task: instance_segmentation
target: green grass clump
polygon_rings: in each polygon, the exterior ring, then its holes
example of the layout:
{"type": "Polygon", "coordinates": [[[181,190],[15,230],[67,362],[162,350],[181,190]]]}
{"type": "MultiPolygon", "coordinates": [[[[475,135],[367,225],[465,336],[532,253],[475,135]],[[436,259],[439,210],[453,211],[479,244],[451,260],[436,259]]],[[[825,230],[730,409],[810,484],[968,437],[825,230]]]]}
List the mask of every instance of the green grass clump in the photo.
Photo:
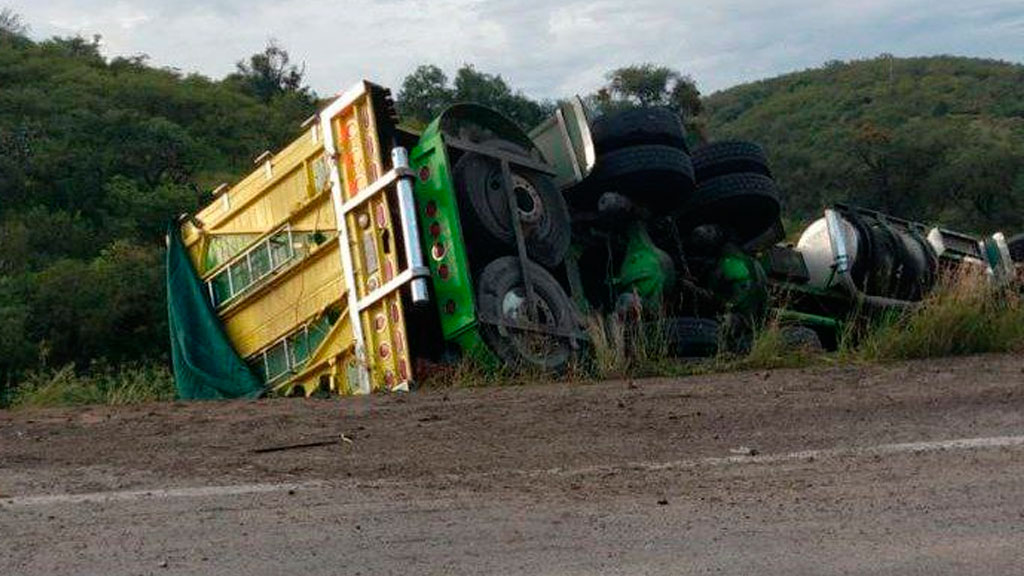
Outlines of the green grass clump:
{"type": "Polygon", "coordinates": [[[1024,350],[1024,306],[1018,285],[995,286],[982,274],[965,270],[944,277],[937,288],[927,297],[920,307],[898,314],[889,314],[870,323],[866,334],[857,341],[855,349],[845,351],[842,355],[865,361],[912,359],[990,353],[1001,353],[1024,350]]]}
{"type": "Polygon", "coordinates": [[[451,363],[435,364],[425,371],[418,383],[420,388],[474,388],[494,386],[504,386],[517,385],[525,383],[525,376],[506,368],[490,369],[472,358],[465,357],[451,363]]]}
{"type": "Polygon", "coordinates": [[[787,326],[776,319],[772,319],[755,332],[750,350],[747,354],[739,356],[721,352],[715,362],[717,371],[752,370],[759,370],[806,367],[819,362],[825,358],[824,352],[819,348],[813,348],[794,343],[786,334],[787,326]]]}
{"type": "Polygon", "coordinates": [[[125,364],[115,368],[98,362],[80,374],[72,363],[56,369],[29,372],[15,388],[11,402],[13,408],[81,405],[124,405],[155,401],[168,401],[174,399],[175,391],[173,377],[169,369],[159,364],[125,364]]]}

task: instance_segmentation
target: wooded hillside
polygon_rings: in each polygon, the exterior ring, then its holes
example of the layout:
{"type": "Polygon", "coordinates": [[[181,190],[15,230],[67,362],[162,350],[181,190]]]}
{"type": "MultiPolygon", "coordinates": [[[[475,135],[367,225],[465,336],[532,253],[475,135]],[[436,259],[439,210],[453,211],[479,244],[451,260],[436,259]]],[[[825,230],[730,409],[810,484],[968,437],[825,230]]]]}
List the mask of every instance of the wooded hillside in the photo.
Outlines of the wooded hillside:
{"type": "Polygon", "coordinates": [[[162,256],[167,222],[180,213],[195,209],[210,189],[222,181],[236,181],[261,151],[280,147],[292,138],[300,122],[315,110],[315,98],[301,83],[283,51],[273,46],[239,65],[238,72],[220,81],[149,66],[143,57],[104,59],[97,39],[57,39],[35,42],[19,34],[0,30],[0,385],[28,366],[59,366],[72,361],[85,368],[98,357],[113,362],[166,357],[167,342],[162,256]]]}
{"type": "Polygon", "coordinates": [[[743,85],[710,95],[704,101],[710,135],[715,139],[740,138],[763,143],[773,164],[791,218],[806,218],[830,202],[847,201],[907,217],[978,231],[1024,229],[1024,66],[996,61],[949,57],[900,59],[885,57],[848,63],[834,62],[819,68],[743,85]]]}

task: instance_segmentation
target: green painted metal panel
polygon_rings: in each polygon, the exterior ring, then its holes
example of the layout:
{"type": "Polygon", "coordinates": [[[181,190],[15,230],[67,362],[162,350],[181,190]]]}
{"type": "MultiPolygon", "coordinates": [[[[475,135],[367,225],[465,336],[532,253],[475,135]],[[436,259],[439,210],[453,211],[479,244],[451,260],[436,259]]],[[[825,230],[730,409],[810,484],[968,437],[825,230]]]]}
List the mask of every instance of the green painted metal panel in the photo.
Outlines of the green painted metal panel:
{"type": "Polygon", "coordinates": [[[476,323],[475,299],[471,274],[448,157],[439,127],[440,117],[428,127],[411,153],[411,166],[416,174],[415,194],[422,238],[427,251],[435,298],[443,334],[447,341],[454,341],[469,329],[475,331],[476,323]]]}

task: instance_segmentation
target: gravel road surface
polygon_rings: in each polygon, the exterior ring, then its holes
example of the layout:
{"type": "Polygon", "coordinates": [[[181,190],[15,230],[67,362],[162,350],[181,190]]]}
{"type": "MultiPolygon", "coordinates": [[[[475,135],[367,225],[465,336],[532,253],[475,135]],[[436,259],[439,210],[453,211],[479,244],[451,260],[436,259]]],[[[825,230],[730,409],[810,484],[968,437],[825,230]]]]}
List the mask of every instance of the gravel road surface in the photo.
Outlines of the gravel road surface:
{"type": "Polygon", "coordinates": [[[282,574],[552,574],[773,574],[1012,575],[1024,573],[1024,356],[990,356],[866,366],[752,372],[687,378],[483,389],[432,390],[401,396],[343,399],[173,404],[0,412],[0,575],[163,574],[277,575],[282,574]]]}

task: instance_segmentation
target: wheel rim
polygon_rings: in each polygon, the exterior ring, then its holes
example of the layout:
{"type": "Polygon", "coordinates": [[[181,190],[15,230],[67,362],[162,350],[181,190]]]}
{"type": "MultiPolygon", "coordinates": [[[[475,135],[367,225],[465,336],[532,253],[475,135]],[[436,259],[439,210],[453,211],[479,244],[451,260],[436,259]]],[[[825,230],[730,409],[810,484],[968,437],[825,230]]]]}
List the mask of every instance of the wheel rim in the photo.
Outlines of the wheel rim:
{"type": "MultiPolygon", "coordinates": [[[[550,355],[558,350],[560,341],[557,337],[537,332],[533,330],[521,330],[511,326],[501,325],[498,332],[508,338],[516,349],[524,358],[533,363],[542,364],[550,355]]],[[[507,291],[501,301],[502,316],[505,321],[514,323],[524,320],[531,320],[525,290],[522,286],[517,286],[507,291]]],[[[536,324],[550,328],[557,328],[557,319],[549,303],[539,294],[535,294],[536,314],[533,320],[536,324]]]]}
{"type": "Polygon", "coordinates": [[[513,173],[513,189],[515,194],[519,218],[524,223],[531,224],[535,224],[541,220],[543,216],[543,203],[539,194],[535,187],[529,180],[518,174],[513,173]]]}
{"type": "MultiPolygon", "coordinates": [[[[544,205],[540,194],[530,180],[520,174],[513,172],[512,177],[513,192],[515,197],[517,216],[522,223],[529,225],[536,225],[544,219],[544,205]]],[[[489,180],[488,184],[495,206],[504,206],[507,202],[507,198],[504,194],[503,179],[500,172],[495,172],[489,180]]]]}

